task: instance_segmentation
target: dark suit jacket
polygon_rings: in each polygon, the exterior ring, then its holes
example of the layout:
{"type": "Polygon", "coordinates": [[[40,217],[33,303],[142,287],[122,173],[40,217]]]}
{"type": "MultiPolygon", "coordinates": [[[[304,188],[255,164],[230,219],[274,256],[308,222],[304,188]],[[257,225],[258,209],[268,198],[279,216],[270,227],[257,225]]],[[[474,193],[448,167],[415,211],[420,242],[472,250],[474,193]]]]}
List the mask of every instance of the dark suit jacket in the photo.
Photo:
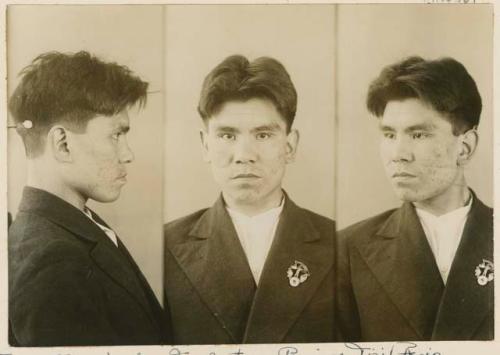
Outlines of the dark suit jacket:
{"type": "Polygon", "coordinates": [[[480,286],[475,275],[475,268],[485,259],[493,262],[493,228],[492,211],[475,196],[456,255],[445,286],[441,277],[433,254],[412,204],[406,203],[398,209],[389,211],[351,226],[339,233],[337,314],[341,331],[340,340],[347,341],[447,340],[470,340],[493,339],[494,312],[493,282],[480,286]]]}
{"type": "Polygon", "coordinates": [[[287,198],[280,219],[272,246],[257,287],[235,229],[221,197],[212,207],[167,224],[164,229],[166,241],[165,260],[165,307],[169,313],[173,330],[174,344],[268,343],[289,342],[324,342],[333,341],[333,313],[334,305],[333,294],[334,278],[333,274],[334,254],[334,221],[300,208],[287,198]],[[297,287],[290,287],[286,271],[296,260],[303,262],[310,270],[310,277],[297,287]]]}
{"type": "MultiPolygon", "coordinates": [[[[150,287],[130,255],[122,244],[117,248],[101,229],[79,210],[56,196],[42,190],[25,187],[18,215],[9,230],[9,318],[14,344],[24,346],[88,345],[162,344],[165,332],[161,308],[150,287]]],[[[94,212],[93,217],[101,224],[106,225],[94,212]]]]}

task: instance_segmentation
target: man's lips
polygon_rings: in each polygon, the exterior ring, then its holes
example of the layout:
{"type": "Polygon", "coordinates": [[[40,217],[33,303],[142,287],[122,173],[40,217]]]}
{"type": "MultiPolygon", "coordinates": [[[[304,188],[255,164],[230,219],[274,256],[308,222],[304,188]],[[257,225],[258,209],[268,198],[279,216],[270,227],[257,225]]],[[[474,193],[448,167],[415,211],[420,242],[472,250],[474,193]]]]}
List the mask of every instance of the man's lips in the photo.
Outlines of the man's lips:
{"type": "Polygon", "coordinates": [[[406,172],[397,172],[392,175],[393,178],[406,178],[415,177],[417,176],[406,172]]]}
{"type": "Polygon", "coordinates": [[[260,178],[260,176],[251,173],[247,173],[245,174],[238,174],[232,177],[232,179],[239,179],[256,178],[260,178]]]}
{"type": "Polygon", "coordinates": [[[127,180],[126,177],[127,179],[127,174],[125,173],[126,174],[119,175],[117,178],[117,180],[125,181],[127,180]]]}

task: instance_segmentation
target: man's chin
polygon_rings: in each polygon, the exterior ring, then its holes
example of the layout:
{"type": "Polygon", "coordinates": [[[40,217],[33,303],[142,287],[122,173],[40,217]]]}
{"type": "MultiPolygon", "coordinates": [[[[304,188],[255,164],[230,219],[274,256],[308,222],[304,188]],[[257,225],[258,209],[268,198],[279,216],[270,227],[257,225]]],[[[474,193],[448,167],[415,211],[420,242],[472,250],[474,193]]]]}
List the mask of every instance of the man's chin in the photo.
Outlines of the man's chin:
{"type": "Polygon", "coordinates": [[[418,193],[417,192],[410,189],[398,187],[394,188],[396,196],[401,200],[405,202],[417,202],[421,199],[418,193]]]}
{"type": "Polygon", "coordinates": [[[93,196],[90,196],[89,198],[97,202],[104,203],[108,203],[116,201],[120,196],[120,191],[119,191],[115,193],[99,194],[97,194],[93,196]]]}
{"type": "Polygon", "coordinates": [[[255,203],[257,199],[255,195],[250,193],[247,193],[243,194],[239,194],[234,196],[234,201],[239,204],[250,205],[255,203]]]}
{"type": "Polygon", "coordinates": [[[259,197],[257,192],[252,190],[253,189],[239,189],[236,191],[232,191],[228,194],[232,201],[235,203],[243,205],[251,205],[255,203],[258,199],[258,197],[259,197]]]}

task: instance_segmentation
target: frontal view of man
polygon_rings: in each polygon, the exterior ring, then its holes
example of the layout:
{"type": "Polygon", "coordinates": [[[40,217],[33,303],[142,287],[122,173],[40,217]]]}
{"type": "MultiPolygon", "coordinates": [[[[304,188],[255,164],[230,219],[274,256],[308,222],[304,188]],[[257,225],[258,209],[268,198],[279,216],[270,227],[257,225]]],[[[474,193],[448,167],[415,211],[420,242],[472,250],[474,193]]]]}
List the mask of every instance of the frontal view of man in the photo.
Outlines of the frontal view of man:
{"type": "Polygon", "coordinates": [[[11,345],[27,346],[158,344],[162,342],[165,332],[161,308],[145,278],[119,238],[103,220],[85,205],[89,199],[101,202],[112,202],[118,198],[127,176],[126,165],[134,159],[126,138],[130,125],[127,111],[133,104],[145,102],[148,84],[132,74],[126,67],[113,63],[106,63],[86,52],[71,54],[53,52],[40,55],[22,72],[23,78],[9,101],[9,108],[15,120],[17,130],[23,140],[28,160],[28,179],[16,218],[9,229],[9,316],[11,345]]]}
{"type": "Polygon", "coordinates": [[[492,209],[484,205],[466,183],[464,169],[473,156],[478,143],[477,127],[482,107],[480,95],[474,81],[462,64],[451,58],[427,61],[419,57],[412,57],[385,68],[369,88],[367,103],[368,109],[378,118],[381,137],[380,151],[385,170],[395,193],[404,203],[400,208],[388,211],[347,228],[339,233],[338,313],[343,341],[452,340],[484,340],[493,338],[493,277],[493,230],[492,209]]]}
{"type": "Polygon", "coordinates": [[[333,340],[333,269],[334,221],[297,206],[282,189],[282,181],[287,164],[294,160],[299,138],[298,132],[292,128],[297,102],[297,94],[285,67],[272,58],[262,57],[250,62],[243,56],[236,55],[227,58],[210,72],[204,81],[198,109],[204,123],[201,138],[205,160],[210,163],[214,178],[223,192],[213,206],[167,224],[165,228],[165,303],[172,325],[174,343],[192,344],[304,342],[324,342],[333,340]]]}

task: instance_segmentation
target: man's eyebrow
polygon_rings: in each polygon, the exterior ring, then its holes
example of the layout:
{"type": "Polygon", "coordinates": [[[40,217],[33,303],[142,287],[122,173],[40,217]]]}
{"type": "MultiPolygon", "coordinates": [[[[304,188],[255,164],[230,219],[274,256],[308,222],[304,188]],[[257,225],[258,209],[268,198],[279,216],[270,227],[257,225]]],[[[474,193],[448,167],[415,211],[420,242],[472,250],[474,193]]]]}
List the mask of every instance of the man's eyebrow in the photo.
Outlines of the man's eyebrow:
{"type": "Polygon", "coordinates": [[[240,131],[237,128],[229,126],[217,126],[216,128],[215,126],[215,131],[217,132],[232,133],[236,133],[240,131]]]}
{"type": "Polygon", "coordinates": [[[264,125],[256,127],[251,130],[253,132],[251,133],[266,132],[271,131],[271,132],[275,131],[279,131],[281,128],[280,124],[274,123],[269,125],[264,125]]]}
{"type": "Polygon", "coordinates": [[[416,131],[431,131],[435,129],[436,127],[434,124],[430,123],[425,123],[421,124],[418,124],[407,127],[404,131],[407,133],[410,133],[416,131]]]}
{"type": "MultiPolygon", "coordinates": [[[[416,131],[430,131],[434,129],[435,129],[435,125],[431,123],[425,123],[421,124],[418,124],[407,127],[404,130],[405,133],[410,133],[416,131]]],[[[382,131],[394,131],[397,130],[393,127],[387,125],[379,124],[379,129],[382,131]]]]}
{"type": "Polygon", "coordinates": [[[395,131],[395,129],[393,127],[381,124],[378,125],[379,129],[379,130],[384,131],[395,131]]]}

